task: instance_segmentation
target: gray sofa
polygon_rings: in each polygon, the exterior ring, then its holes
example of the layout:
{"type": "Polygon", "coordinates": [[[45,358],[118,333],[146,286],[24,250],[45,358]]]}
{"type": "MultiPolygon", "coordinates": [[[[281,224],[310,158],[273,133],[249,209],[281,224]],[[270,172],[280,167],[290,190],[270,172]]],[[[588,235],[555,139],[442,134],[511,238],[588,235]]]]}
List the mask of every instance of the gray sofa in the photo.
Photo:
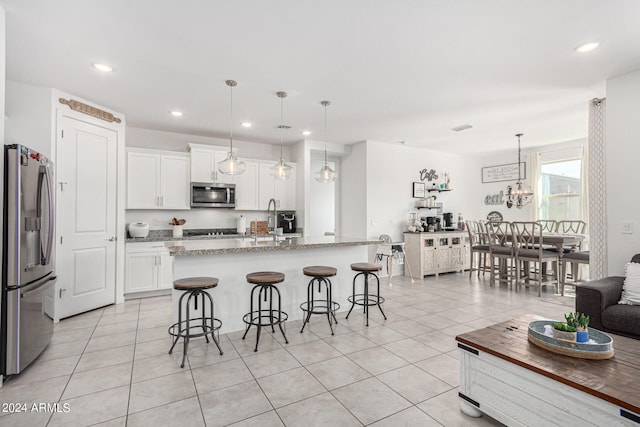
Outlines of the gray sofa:
{"type": "MultiPolygon", "coordinates": [[[[618,276],[614,276],[592,281],[576,287],[576,311],[584,313],[590,316],[589,326],[604,331],[633,338],[640,339],[640,305],[632,305],[618,304],[622,293],[624,277],[618,276]]],[[[640,263],[640,253],[632,257],[632,262],[640,263]]]]}

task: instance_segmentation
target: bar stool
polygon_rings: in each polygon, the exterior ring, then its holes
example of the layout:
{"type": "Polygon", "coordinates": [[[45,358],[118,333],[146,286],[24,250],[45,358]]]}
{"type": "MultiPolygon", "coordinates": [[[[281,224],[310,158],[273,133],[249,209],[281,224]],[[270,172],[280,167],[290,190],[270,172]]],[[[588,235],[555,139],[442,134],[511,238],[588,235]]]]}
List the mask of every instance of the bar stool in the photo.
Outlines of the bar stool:
{"type": "Polygon", "coordinates": [[[352,303],[352,305],[346,317],[347,320],[355,305],[359,305],[363,306],[363,310],[366,315],[366,326],[369,326],[369,306],[378,306],[385,320],[387,319],[381,306],[385,302],[384,298],[380,296],[380,282],[377,273],[382,268],[379,264],[365,263],[355,263],[350,265],[352,270],[358,272],[354,277],[353,282],[353,287],[352,296],[348,297],[348,301],[352,303]],[[377,295],[370,295],[368,287],[369,276],[375,277],[377,284],[377,295]],[[356,279],[361,275],[363,275],[364,281],[364,293],[360,294],[356,294],[356,287],[355,289],[356,279]]]}
{"type": "Polygon", "coordinates": [[[279,290],[275,285],[284,281],[285,277],[284,273],[274,272],[255,272],[246,275],[247,282],[255,285],[251,292],[250,311],[243,316],[243,320],[247,326],[244,334],[242,338],[244,340],[251,326],[257,326],[257,333],[256,344],[254,352],[257,352],[260,336],[262,326],[271,326],[273,332],[275,332],[274,325],[278,325],[287,345],[288,341],[281,324],[288,320],[288,314],[281,309],[281,296],[279,290]],[[257,302],[257,309],[254,308],[257,302]],[[264,307],[268,304],[268,308],[264,307]]]}
{"type": "Polygon", "coordinates": [[[328,320],[332,335],[334,335],[331,318],[332,316],[336,324],[338,323],[334,313],[340,308],[340,305],[332,300],[332,284],[329,278],[335,276],[337,272],[336,268],[327,266],[309,266],[303,268],[303,273],[307,276],[312,277],[308,285],[307,294],[307,301],[302,303],[300,307],[306,314],[301,331],[302,333],[312,314],[326,314],[328,320]],[[315,300],[314,286],[317,282],[317,293],[322,293],[322,285],[324,285],[326,298],[315,300]]]}
{"type": "Polygon", "coordinates": [[[213,300],[210,294],[204,290],[215,288],[219,282],[218,278],[210,277],[193,277],[174,280],[173,286],[175,290],[184,291],[179,300],[178,307],[178,321],[170,326],[168,330],[169,334],[175,338],[169,352],[171,354],[179,339],[183,338],[184,342],[182,362],[180,366],[184,368],[185,360],[187,355],[188,345],[190,339],[204,336],[208,344],[209,342],[208,334],[210,334],[218,349],[221,356],[223,353],[219,341],[215,336],[215,332],[219,330],[222,324],[220,320],[214,317],[214,307],[213,300]],[[190,305],[192,298],[194,303],[194,310],[198,310],[198,296],[201,296],[202,311],[200,316],[195,318],[190,318],[190,305]],[[186,296],[186,317],[183,321],[182,313],[183,307],[183,301],[186,296]],[[205,298],[208,299],[210,315],[207,315],[205,298]],[[197,330],[202,329],[202,332],[194,332],[193,329],[197,330]]]}

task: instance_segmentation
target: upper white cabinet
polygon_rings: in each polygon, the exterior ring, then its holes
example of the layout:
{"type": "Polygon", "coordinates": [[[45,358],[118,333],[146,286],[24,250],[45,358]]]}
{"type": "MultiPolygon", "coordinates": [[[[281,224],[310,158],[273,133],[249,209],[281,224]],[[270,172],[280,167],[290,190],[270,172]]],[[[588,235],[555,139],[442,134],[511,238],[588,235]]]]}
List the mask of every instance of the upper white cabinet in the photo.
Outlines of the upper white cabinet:
{"type": "Polygon", "coordinates": [[[272,198],[276,200],[277,210],[295,210],[296,198],[296,182],[295,178],[296,166],[292,163],[287,163],[294,168],[294,176],[286,180],[275,179],[270,173],[271,168],[275,162],[269,163],[260,163],[259,168],[259,179],[260,183],[259,196],[259,210],[266,210],[270,199],[272,198]]]}
{"type": "MultiPolygon", "coordinates": [[[[191,154],[190,166],[192,182],[210,182],[231,183],[236,185],[236,210],[266,210],[270,199],[275,198],[278,210],[295,210],[296,196],[296,181],[294,177],[287,180],[278,180],[270,175],[270,170],[276,161],[268,161],[242,158],[246,167],[245,171],[240,175],[230,176],[217,172],[217,163],[225,159],[228,151],[225,147],[217,147],[198,144],[189,144],[189,150],[191,154]]],[[[288,163],[293,167],[295,173],[295,164],[288,163]]]]}
{"type": "Polygon", "coordinates": [[[221,148],[223,147],[216,147],[194,144],[189,144],[189,150],[191,154],[191,161],[190,165],[191,171],[191,180],[194,182],[209,182],[234,183],[233,177],[218,172],[217,168],[217,164],[226,158],[228,151],[221,148]]]}
{"type": "Polygon", "coordinates": [[[127,153],[127,209],[190,209],[190,173],[189,156],[185,154],[163,152],[155,150],[129,149],[127,153]]]}
{"type": "Polygon", "coordinates": [[[234,177],[234,182],[236,185],[236,210],[255,210],[266,209],[266,204],[263,208],[260,203],[259,196],[260,181],[259,176],[259,163],[254,161],[245,160],[245,172],[234,177]]]}

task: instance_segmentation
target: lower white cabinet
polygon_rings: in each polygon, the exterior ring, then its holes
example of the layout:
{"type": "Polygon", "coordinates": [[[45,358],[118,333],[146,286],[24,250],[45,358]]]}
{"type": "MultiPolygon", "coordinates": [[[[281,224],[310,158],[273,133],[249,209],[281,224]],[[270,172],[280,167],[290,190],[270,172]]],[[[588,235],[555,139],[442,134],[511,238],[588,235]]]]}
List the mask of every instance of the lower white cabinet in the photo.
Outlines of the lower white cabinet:
{"type": "Polygon", "coordinates": [[[433,274],[437,275],[444,272],[461,271],[469,268],[470,261],[469,254],[469,244],[468,233],[464,232],[432,232],[414,233],[404,232],[405,252],[405,263],[409,263],[409,269],[405,267],[405,275],[409,275],[409,270],[417,276],[422,277],[433,274]]]}
{"type": "Polygon", "coordinates": [[[164,244],[160,243],[127,243],[126,265],[125,294],[159,290],[172,288],[173,278],[173,260],[164,244]]]}

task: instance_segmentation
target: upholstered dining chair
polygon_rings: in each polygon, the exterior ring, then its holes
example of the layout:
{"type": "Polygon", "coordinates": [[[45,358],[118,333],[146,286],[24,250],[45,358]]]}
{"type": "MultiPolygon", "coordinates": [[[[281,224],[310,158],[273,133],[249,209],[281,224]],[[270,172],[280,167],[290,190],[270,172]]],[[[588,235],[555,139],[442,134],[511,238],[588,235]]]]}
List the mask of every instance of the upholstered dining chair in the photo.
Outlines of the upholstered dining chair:
{"type": "Polygon", "coordinates": [[[492,287],[498,274],[500,281],[506,281],[512,288],[512,283],[516,277],[515,246],[511,243],[514,241],[513,228],[511,222],[492,222],[485,223],[487,234],[489,240],[489,244],[490,284],[492,287]],[[496,267],[496,260],[499,262],[496,267]]]}
{"type": "MultiPolygon", "coordinates": [[[[579,220],[565,220],[561,221],[558,221],[557,228],[557,233],[568,234],[575,234],[584,235],[586,228],[586,222],[579,220]]],[[[581,243],[574,247],[564,247],[562,252],[567,253],[575,250],[579,251],[582,247],[581,243]]]]}
{"type": "Polygon", "coordinates": [[[540,223],[542,230],[543,233],[552,233],[557,231],[557,221],[555,220],[539,220],[536,222],[540,223]]]}
{"type": "Polygon", "coordinates": [[[469,275],[472,276],[473,271],[477,271],[478,278],[481,270],[483,274],[488,271],[487,264],[487,257],[490,251],[489,250],[488,237],[483,223],[476,221],[466,221],[467,230],[469,235],[470,255],[470,264],[469,275]],[[474,263],[477,253],[478,267],[474,267],[475,263],[474,263]]]}
{"type": "Polygon", "coordinates": [[[516,247],[516,291],[518,291],[524,277],[524,284],[528,286],[532,279],[538,282],[538,296],[541,296],[541,290],[543,285],[555,283],[557,288],[559,287],[557,272],[559,269],[557,252],[543,249],[543,245],[539,244],[542,240],[542,225],[538,222],[513,222],[514,236],[514,243],[516,247]],[[541,274],[542,270],[542,265],[546,262],[555,262],[553,270],[553,280],[549,281],[544,281],[545,275],[541,274]],[[537,270],[538,274],[534,273],[537,270]]]}

